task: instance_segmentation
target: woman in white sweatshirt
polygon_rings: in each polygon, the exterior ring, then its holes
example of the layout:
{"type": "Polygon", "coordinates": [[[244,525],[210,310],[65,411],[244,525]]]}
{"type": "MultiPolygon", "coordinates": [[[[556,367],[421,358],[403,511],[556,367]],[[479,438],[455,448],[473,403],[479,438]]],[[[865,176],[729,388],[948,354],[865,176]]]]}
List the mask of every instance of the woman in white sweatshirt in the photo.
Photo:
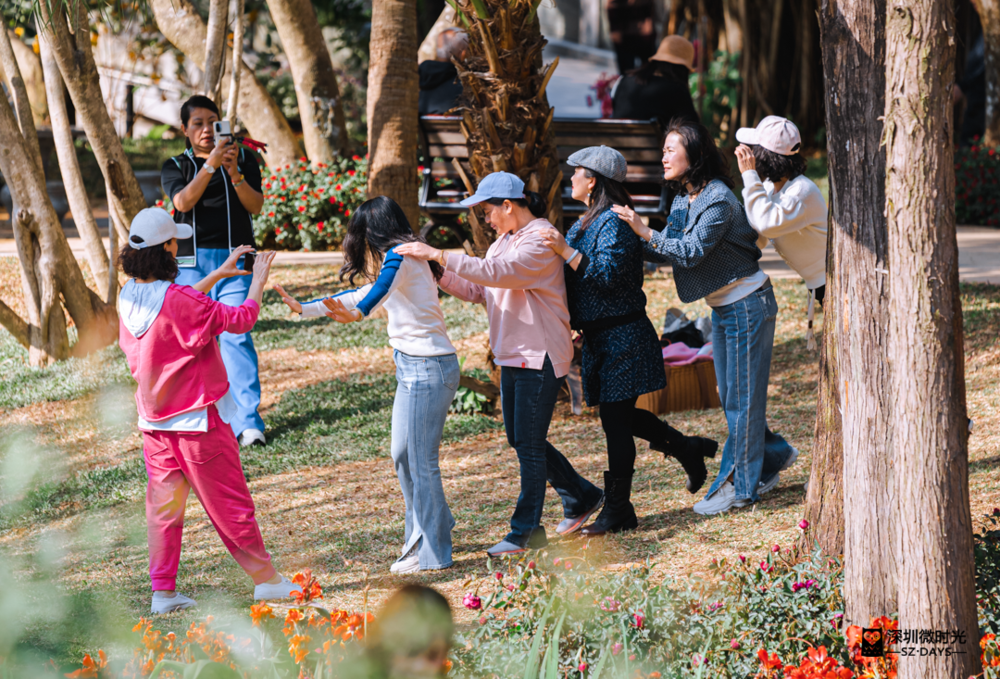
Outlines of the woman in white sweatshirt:
{"type": "Polygon", "coordinates": [[[382,259],[375,282],[308,303],[299,303],[276,284],[275,288],[289,307],[304,317],[328,316],[342,323],[359,321],[383,305],[388,313],[389,344],[394,348],[397,385],[392,415],[391,453],[405,501],[405,536],[401,556],[389,571],[399,574],[446,568],[452,566],[452,529],[455,523],[443,492],[438,455],[444,424],[461,376],[455,349],[449,339],[438,300],[437,283],[444,271],[437,262],[426,262],[396,253],[397,245],[418,240],[401,208],[390,197],[378,196],[363,203],[352,217],[343,245],[345,262],[340,275],[352,282],[358,276],[373,278],[378,261],[382,259]]]}
{"type": "Polygon", "coordinates": [[[802,277],[812,297],[821,304],[824,298],[827,231],[827,206],[820,189],[804,175],[806,162],[799,152],[801,145],[800,133],[796,126],[786,119],[769,115],[755,128],[740,128],[735,136],[742,144],[735,150],[744,184],[742,193],[746,212],[751,227],[761,236],[757,246],[764,247],[769,239],[788,265],[802,277]]]}

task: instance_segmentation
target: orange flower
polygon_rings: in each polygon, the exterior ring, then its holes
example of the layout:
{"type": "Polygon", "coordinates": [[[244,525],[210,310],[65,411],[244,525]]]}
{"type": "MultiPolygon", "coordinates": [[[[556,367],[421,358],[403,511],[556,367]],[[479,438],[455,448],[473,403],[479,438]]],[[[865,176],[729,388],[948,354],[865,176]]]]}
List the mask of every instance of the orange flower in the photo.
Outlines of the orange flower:
{"type": "Polygon", "coordinates": [[[95,679],[99,676],[99,672],[107,666],[107,658],[104,650],[99,650],[99,660],[95,662],[89,653],[85,655],[82,661],[82,668],[71,673],[64,675],[70,679],[95,679]]]}
{"type": "Polygon", "coordinates": [[[445,659],[442,664],[443,673],[448,674],[454,665],[450,659],[445,659]]]}
{"type": "Polygon", "coordinates": [[[273,610],[265,601],[260,604],[251,606],[251,612],[252,624],[255,626],[260,626],[263,620],[276,618],[274,617],[273,610]]]}
{"type": "Polygon", "coordinates": [[[285,624],[287,625],[291,625],[304,619],[304,615],[301,610],[297,609],[290,609],[286,615],[285,624]]]}
{"type": "Polygon", "coordinates": [[[289,652],[295,663],[298,664],[304,661],[308,656],[309,651],[306,645],[311,641],[311,637],[307,635],[300,635],[296,634],[289,639],[289,652]]]}
{"type": "Polygon", "coordinates": [[[323,598],[322,590],[317,581],[313,576],[311,569],[306,569],[302,572],[297,574],[292,578],[292,582],[300,586],[302,590],[301,592],[293,592],[293,595],[296,600],[300,604],[323,598]]]}
{"type": "Polygon", "coordinates": [[[776,669],[774,668],[780,669],[783,664],[775,652],[769,658],[766,649],[761,648],[758,652],[758,657],[765,670],[776,669]]]}

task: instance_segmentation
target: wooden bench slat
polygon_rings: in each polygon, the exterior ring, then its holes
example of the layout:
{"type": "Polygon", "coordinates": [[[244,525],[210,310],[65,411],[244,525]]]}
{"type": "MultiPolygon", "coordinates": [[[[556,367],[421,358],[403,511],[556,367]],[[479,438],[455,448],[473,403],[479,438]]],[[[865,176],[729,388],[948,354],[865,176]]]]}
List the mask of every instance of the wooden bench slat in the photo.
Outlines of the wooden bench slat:
{"type": "Polygon", "coordinates": [[[449,145],[445,146],[439,145],[429,145],[428,152],[432,158],[451,158],[456,157],[462,159],[468,158],[468,150],[464,143],[461,145],[449,145]]]}
{"type": "Polygon", "coordinates": [[[556,135],[557,146],[570,146],[583,147],[601,145],[605,145],[620,150],[626,148],[660,148],[660,141],[658,137],[642,136],[636,136],[572,135],[556,135]]]}

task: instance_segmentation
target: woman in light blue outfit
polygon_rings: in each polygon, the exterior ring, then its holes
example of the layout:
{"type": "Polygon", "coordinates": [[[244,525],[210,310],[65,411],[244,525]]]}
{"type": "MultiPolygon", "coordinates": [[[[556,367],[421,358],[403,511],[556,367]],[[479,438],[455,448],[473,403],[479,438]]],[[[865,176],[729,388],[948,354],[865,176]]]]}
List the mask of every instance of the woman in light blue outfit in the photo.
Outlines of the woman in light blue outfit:
{"type": "Polygon", "coordinates": [[[777,306],[770,280],[757,264],[762,252],[756,246],[757,235],[731,190],[734,185],[725,162],[706,128],[698,123],[675,121],[670,124],[664,146],[664,178],[679,191],[673,203],[666,228],[659,233],[644,225],[633,210],[621,205],[613,208],[643,240],[647,260],[672,264],[678,295],[685,304],[702,298],[712,308],[714,363],[722,406],[726,415],[729,433],[723,452],[720,471],[704,500],[693,506],[696,513],[709,515],[752,504],[777,481],[777,473],[794,463],[798,452],[779,436],[767,437],[766,402],[777,306]]]}
{"type": "Polygon", "coordinates": [[[354,212],[343,246],[345,262],[340,275],[353,283],[356,276],[375,276],[368,264],[384,257],[375,283],[307,303],[298,303],[279,286],[274,286],[286,304],[304,317],[328,316],[342,323],[359,321],[384,304],[388,315],[389,342],[394,351],[398,385],[393,406],[391,453],[405,501],[405,542],[400,559],[389,569],[395,574],[446,568],[452,565],[451,531],[455,523],[444,495],[438,459],[439,447],[448,410],[458,387],[460,372],[455,350],[448,337],[437,293],[437,282],[443,272],[439,264],[402,256],[394,251],[397,245],[417,240],[402,209],[390,198],[382,196],[368,200],[354,212]]]}

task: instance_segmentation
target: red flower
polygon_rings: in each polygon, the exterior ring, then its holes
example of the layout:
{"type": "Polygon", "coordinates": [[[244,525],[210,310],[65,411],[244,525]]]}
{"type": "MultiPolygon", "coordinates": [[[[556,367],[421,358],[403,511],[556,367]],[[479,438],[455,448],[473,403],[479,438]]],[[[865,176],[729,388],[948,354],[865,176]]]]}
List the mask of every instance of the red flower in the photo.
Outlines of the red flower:
{"type": "Polygon", "coordinates": [[[361,160],[361,158],[357,155],[353,155],[352,158],[352,160],[356,162],[361,160]]]}
{"type": "Polygon", "coordinates": [[[275,215],[276,214],[272,211],[271,210],[268,214],[269,219],[270,218],[273,218],[275,215]]]}
{"type": "Polygon", "coordinates": [[[342,186],[341,184],[337,184],[334,188],[338,191],[342,190],[342,186]]]}
{"type": "Polygon", "coordinates": [[[352,177],[356,174],[354,170],[349,170],[347,173],[348,175],[352,177]]]}
{"type": "Polygon", "coordinates": [[[304,156],[302,157],[300,157],[299,161],[302,162],[307,162],[307,158],[304,156]]]}
{"type": "Polygon", "coordinates": [[[297,207],[299,212],[304,212],[306,211],[306,207],[301,205],[297,207]]]}

